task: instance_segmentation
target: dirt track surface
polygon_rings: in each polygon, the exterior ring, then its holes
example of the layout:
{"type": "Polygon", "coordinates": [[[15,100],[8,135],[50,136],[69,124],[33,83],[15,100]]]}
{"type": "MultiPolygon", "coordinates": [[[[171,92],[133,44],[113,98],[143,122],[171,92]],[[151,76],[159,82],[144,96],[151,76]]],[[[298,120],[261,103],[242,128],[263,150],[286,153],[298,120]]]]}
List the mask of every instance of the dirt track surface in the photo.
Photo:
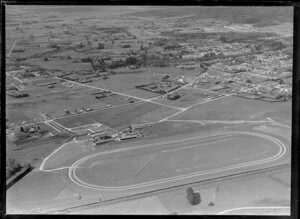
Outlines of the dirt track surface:
{"type": "Polygon", "coordinates": [[[174,182],[186,182],[192,179],[214,177],[225,174],[234,170],[238,172],[260,167],[276,162],[286,155],[288,150],[285,144],[270,136],[262,134],[249,132],[225,132],[223,133],[215,133],[208,136],[200,136],[184,139],[145,145],[97,153],[81,158],[72,165],[69,171],[69,177],[76,184],[89,189],[106,190],[122,190],[156,186],[157,185],[167,185],[174,182]]]}

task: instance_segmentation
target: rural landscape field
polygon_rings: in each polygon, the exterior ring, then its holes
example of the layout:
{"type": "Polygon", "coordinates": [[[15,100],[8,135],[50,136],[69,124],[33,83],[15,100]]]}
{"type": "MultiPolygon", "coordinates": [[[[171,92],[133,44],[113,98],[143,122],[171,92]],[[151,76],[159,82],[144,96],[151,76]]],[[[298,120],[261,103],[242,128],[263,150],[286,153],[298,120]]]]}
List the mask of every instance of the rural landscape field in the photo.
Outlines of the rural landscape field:
{"type": "Polygon", "coordinates": [[[8,214],[140,214],[187,215],[290,215],[291,173],[292,76],[293,62],[293,7],[278,7],[136,6],[33,6],[7,5],[6,10],[6,173],[7,199],[6,210],[8,214]]]}

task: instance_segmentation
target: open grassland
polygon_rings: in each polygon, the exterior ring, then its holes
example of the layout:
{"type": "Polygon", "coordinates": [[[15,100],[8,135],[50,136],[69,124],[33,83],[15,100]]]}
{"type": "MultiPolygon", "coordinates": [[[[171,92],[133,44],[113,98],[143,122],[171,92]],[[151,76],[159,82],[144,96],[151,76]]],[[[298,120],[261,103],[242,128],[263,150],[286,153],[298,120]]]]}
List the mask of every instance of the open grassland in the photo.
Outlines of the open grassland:
{"type": "Polygon", "coordinates": [[[156,122],[162,119],[175,113],[179,111],[179,110],[176,109],[163,106],[160,106],[160,107],[144,115],[140,118],[141,122],[141,123],[148,122],[156,122]]]}
{"type": "Polygon", "coordinates": [[[115,91],[124,91],[134,89],[135,87],[136,86],[153,82],[157,82],[161,80],[163,76],[159,75],[160,76],[143,73],[138,73],[136,74],[123,74],[111,75],[110,74],[109,79],[104,80],[100,80],[93,82],[87,83],[90,85],[104,89],[107,89],[115,91]]]}
{"type": "Polygon", "coordinates": [[[230,121],[239,120],[256,120],[265,119],[269,117],[276,120],[276,119],[281,118],[282,120],[291,121],[291,102],[269,102],[257,100],[252,100],[234,96],[229,96],[224,98],[210,102],[200,105],[195,106],[183,113],[173,118],[173,119],[190,120],[232,120],[230,121]]]}
{"type": "Polygon", "coordinates": [[[66,167],[70,166],[70,162],[66,162],[70,159],[83,154],[87,152],[91,152],[92,148],[92,143],[90,142],[84,141],[86,142],[73,142],[67,143],[56,152],[51,154],[51,155],[43,167],[43,170],[59,168],[66,167]]]}
{"type": "Polygon", "coordinates": [[[15,145],[15,144],[9,141],[8,141],[6,145],[6,149],[7,157],[13,157],[15,158],[22,163],[30,163],[34,165],[38,162],[39,162],[64,143],[69,141],[70,140],[68,136],[51,136],[53,137],[48,137],[30,140],[19,145],[15,145]]]}
{"type": "Polygon", "coordinates": [[[91,70],[92,68],[91,64],[89,63],[73,63],[72,60],[55,60],[43,61],[42,59],[36,58],[38,59],[32,59],[29,61],[27,62],[30,64],[37,65],[45,69],[52,70],[71,71],[87,70],[91,70]]]}
{"type": "Polygon", "coordinates": [[[261,125],[254,127],[254,129],[259,131],[271,134],[275,134],[277,135],[286,137],[288,139],[292,138],[291,137],[291,129],[287,129],[286,127],[280,127],[264,125],[261,125]]]}
{"type": "Polygon", "coordinates": [[[128,15],[140,17],[159,17],[157,18],[173,17],[186,16],[187,14],[194,17],[196,19],[209,19],[213,18],[216,19],[220,18],[229,22],[244,23],[257,23],[261,22],[265,20],[272,19],[277,20],[282,22],[291,21],[292,7],[277,7],[273,10],[271,10],[267,7],[212,7],[201,7],[201,8],[189,6],[185,6],[183,7],[173,7],[171,11],[170,8],[158,7],[154,9],[150,7],[149,10],[140,12],[134,12],[128,15]]]}

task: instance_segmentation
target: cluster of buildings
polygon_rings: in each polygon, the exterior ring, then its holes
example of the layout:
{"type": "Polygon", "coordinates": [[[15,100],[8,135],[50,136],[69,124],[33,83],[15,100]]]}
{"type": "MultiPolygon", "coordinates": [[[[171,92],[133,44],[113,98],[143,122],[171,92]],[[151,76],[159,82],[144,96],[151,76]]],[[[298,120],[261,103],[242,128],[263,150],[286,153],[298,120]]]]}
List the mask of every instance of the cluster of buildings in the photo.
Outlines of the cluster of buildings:
{"type": "Polygon", "coordinates": [[[66,115],[75,114],[81,114],[79,113],[94,111],[94,109],[92,108],[83,108],[83,107],[79,109],[75,107],[76,108],[72,111],[68,109],[64,109],[64,111],[66,115]]]}
{"type": "Polygon", "coordinates": [[[211,66],[210,71],[204,73],[200,75],[198,79],[193,83],[192,87],[200,87],[200,88],[221,93],[228,93],[228,92],[247,97],[263,99],[267,101],[285,101],[291,99],[292,95],[292,89],[291,84],[287,84],[283,83],[283,79],[279,77],[269,77],[256,75],[255,72],[247,73],[247,69],[243,69],[243,67],[249,65],[244,63],[236,66],[230,66],[219,63],[215,65],[211,66]]]}
{"type": "Polygon", "coordinates": [[[162,95],[166,94],[181,87],[182,86],[188,83],[187,80],[186,82],[182,76],[180,76],[174,79],[170,79],[170,77],[169,75],[165,75],[160,82],[153,82],[149,84],[141,85],[136,86],[136,88],[141,89],[152,92],[161,94],[162,95]]]}
{"type": "Polygon", "coordinates": [[[29,94],[25,92],[20,92],[18,91],[14,92],[10,91],[12,92],[7,92],[7,95],[11,96],[15,98],[20,98],[29,97],[29,94]]]}
{"type": "Polygon", "coordinates": [[[182,55],[182,59],[207,59],[211,57],[223,57],[238,56],[242,55],[249,54],[252,52],[253,47],[251,44],[241,43],[231,43],[229,44],[225,43],[217,43],[214,45],[207,45],[201,46],[193,44],[183,46],[184,50],[187,54],[182,55]]]}
{"type": "Polygon", "coordinates": [[[25,90],[26,86],[26,83],[20,82],[22,83],[17,82],[15,83],[7,83],[6,88],[7,91],[16,91],[23,92],[21,91],[25,90]]]}
{"type": "Polygon", "coordinates": [[[263,54],[259,54],[255,55],[255,59],[250,60],[244,64],[247,66],[247,69],[257,74],[262,75],[273,77],[280,77],[281,75],[285,75],[292,74],[292,59],[287,59],[286,55],[281,52],[278,52],[270,51],[263,54]]]}
{"type": "Polygon", "coordinates": [[[90,94],[90,95],[94,95],[96,99],[98,99],[114,95],[117,95],[109,90],[96,90],[91,93],[90,94]]]}
{"type": "Polygon", "coordinates": [[[89,70],[86,70],[78,72],[73,72],[59,73],[57,76],[68,80],[75,81],[82,83],[86,83],[91,82],[96,79],[107,79],[109,74],[108,72],[96,71],[89,70]]]}
{"type": "Polygon", "coordinates": [[[195,62],[190,62],[186,64],[180,64],[175,67],[182,69],[193,70],[198,67],[200,67],[200,64],[196,64],[195,62]]]}
{"type": "Polygon", "coordinates": [[[98,145],[99,145],[112,141],[121,141],[128,140],[132,139],[139,138],[143,137],[143,130],[140,128],[136,128],[132,126],[129,126],[129,127],[119,132],[114,131],[109,129],[107,130],[102,131],[90,134],[91,139],[95,146],[98,145]]]}
{"type": "Polygon", "coordinates": [[[277,99],[284,100],[288,100],[292,98],[292,88],[287,86],[288,85],[272,84],[268,86],[261,85],[257,84],[259,85],[254,85],[254,86],[248,89],[244,89],[244,88],[239,91],[242,93],[246,93],[253,94],[258,96],[267,98],[272,99],[274,99],[279,100],[277,99]]]}
{"type": "Polygon", "coordinates": [[[20,126],[20,132],[28,133],[33,134],[39,131],[40,130],[41,130],[40,126],[38,125],[33,125],[29,126],[25,126],[27,127],[20,126]]]}

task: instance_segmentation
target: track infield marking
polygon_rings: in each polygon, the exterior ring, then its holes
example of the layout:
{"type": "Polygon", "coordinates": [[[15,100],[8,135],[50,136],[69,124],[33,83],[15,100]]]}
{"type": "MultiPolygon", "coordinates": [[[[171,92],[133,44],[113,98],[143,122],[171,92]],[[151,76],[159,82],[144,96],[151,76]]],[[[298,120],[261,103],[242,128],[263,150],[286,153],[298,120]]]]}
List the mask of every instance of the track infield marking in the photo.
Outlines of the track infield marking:
{"type": "Polygon", "coordinates": [[[290,207],[286,206],[267,206],[265,207],[242,207],[229,209],[218,213],[217,215],[223,215],[229,212],[243,210],[248,210],[263,209],[290,209],[290,207]]]}

